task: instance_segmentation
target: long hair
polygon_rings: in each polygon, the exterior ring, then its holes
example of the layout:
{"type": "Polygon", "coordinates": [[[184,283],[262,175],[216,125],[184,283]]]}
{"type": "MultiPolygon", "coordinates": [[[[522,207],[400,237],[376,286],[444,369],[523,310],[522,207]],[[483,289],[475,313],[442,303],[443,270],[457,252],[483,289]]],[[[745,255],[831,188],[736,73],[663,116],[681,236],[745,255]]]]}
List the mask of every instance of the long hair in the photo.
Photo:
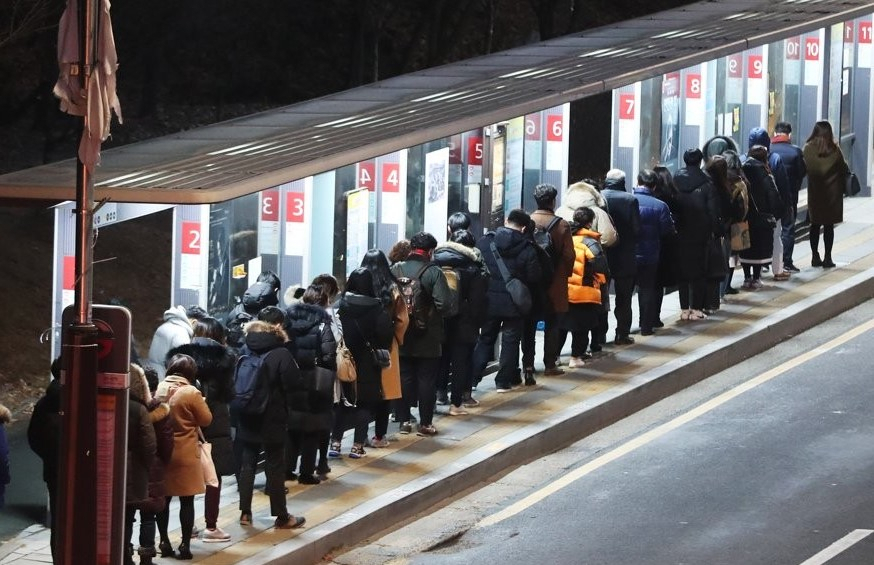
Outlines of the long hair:
{"type": "Polygon", "coordinates": [[[706,170],[713,180],[715,185],[721,190],[727,193],[731,192],[729,184],[728,173],[728,167],[726,159],[721,155],[715,155],[706,163],[706,170]]]}
{"type": "Polygon", "coordinates": [[[371,249],[366,252],[359,267],[367,269],[371,273],[374,295],[378,298],[385,304],[391,303],[393,299],[393,292],[397,287],[397,280],[390,270],[388,260],[385,254],[379,249],[371,249]]]}
{"type": "Polygon", "coordinates": [[[834,138],[834,134],[831,124],[827,121],[819,121],[815,123],[812,133],[806,141],[814,146],[819,156],[826,156],[834,152],[837,148],[834,138]]]}
{"type": "Polygon", "coordinates": [[[205,337],[213,340],[221,344],[225,344],[226,338],[226,334],[224,326],[216,319],[212,317],[192,321],[193,331],[194,337],[205,337]]]}
{"type": "Polygon", "coordinates": [[[656,185],[653,190],[653,195],[660,200],[667,202],[674,200],[678,192],[674,183],[672,175],[669,169],[662,165],[658,165],[652,168],[657,177],[656,185]]]}

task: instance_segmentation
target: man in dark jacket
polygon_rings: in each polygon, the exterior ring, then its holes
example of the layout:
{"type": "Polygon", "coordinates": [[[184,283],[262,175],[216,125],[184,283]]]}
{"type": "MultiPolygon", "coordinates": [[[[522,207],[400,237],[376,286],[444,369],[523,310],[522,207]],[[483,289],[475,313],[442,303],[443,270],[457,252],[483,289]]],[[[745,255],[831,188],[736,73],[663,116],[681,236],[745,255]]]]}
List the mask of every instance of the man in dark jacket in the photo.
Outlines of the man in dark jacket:
{"type": "Polygon", "coordinates": [[[640,230],[640,214],[638,201],[626,189],[624,172],[619,169],[611,169],[606,176],[602,193],[607,203],[607,210],[613,220],[618,236],[618,244],[606,249],[607,258],[614,287],[615,297],[614,314],[616,321],[616,333],[614,343],[618,345],[627,345],[635,342],[630,336],[632,316],[631,302],[637,275],[636,248],[640,230]]]}
{"type": "MultiPolygon", "coordinates": [[[[544,376],[559,375],[564,372],[557,367],[561,346],[560,338],[562,332],[558,325],[559,317],[568,311],[568,289],[567,280],[572,272],[575,256],[572,236],[569,224],[554,213],[558,192],[556,188],[549,184],[538,184],[533,191],[538,209],[530,215],[537,228],[549,234],[553,250],[551,279],[546,281],[546,298],[542,314],[544,322],[544,345],[543,350],[544,376]]],[[[523,351],[523,368],[526,386],[536,384],[533,374],[534,368],[534,340],[538,316],[527,316],[524,322],[522,347],[523,351]]]]}
{"type": "Polygon", "coordinates": [[[504,226],[487,234],[477,242],[477,247],[481,252],[491,275],[488,290],[488,314],[474,351],[474,381],[479,382],[492,355],[499,332],[501,334],[500,365],[495,379],[498,392],[508,392],[522,381],[519,372],[519,349],[521,340],[523,312],[519,311],[506,288],[506,282],[491,247],[493,243],[509,274],[529,287],[541,278],[541,268],[533,242],[524,232],[531,219],[523,209],[513,209],[507,217],[504,226]]]}
{"type": "Polygon", "coordinates": [[[787,122],[778,122],[775,126],[775,133],[771,140],[770,154],[779,154],[788,177],[790,192],[790,198],[785,222],[783,223],[781,237],[783,245],[783,254],[784,270],[793,273],[801,272],[794,264],[792,257],[795,243],[795,225],[797,214],[798,195],[804,178],[807,172],[802,151],[799,147],[791,143],[792,126],[787,122]]]}
{"type": "Polygon", "coordinates": [[[34,407],[27,431],[28,443],[31,449],[41,458],[43,465],[43,479],[46,484],[49,499],[50,537],[50,546],[53,559],[56,555],[56,539],[58,487],[59,460],[61,429],[60,421],[61,397],[60,375],[62,367],[60,356],[51,363],[51,373],[52,379],[43,396],[39,399],[34,407]]]}
{"type": "Polygon", "coordinates": [[[652,335],[654,328],[660,317],[657,292],[661,290],[657,283],[657,277],[661,243],[662,239],[675,233],[674,223],[667,204],[651,195],[658,178],[654,171],[646,169],[639,173],[637,180],[638,184],[633,190],[634,196],[638,201],[640,212],[640,231],[636,248],[638,297],[641,335],[652,335]]]}
{"type": "Polygon", "coordinates": [[[419,423],[417,436],[435,436],[438,430],[432,425],[436,398],[436,381],[439,370],[444,338],[443,313],[449,311],[455,299],[442,270],[430,262],[438,241],[428,232],[419,232],[410,238],[411,251],[406,260],[392,265],[392,273],[398,278],[418,279],[422,289],[433,304],[429,311],[424,331],[414,329],[415,324],[411,321],[404,338],[404,342],[400,349],[400,368],[402,395],[396,416],[400,423],[400,433],[411,433],[410,408],[417,403],[419,408],[419,423]]]}

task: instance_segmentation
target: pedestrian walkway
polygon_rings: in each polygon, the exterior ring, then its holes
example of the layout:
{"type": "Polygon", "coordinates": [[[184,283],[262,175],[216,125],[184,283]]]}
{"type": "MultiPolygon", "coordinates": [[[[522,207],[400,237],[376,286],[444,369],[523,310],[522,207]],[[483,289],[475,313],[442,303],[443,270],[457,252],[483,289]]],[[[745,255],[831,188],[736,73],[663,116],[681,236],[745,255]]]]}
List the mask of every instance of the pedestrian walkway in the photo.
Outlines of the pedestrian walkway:
{"type": "MultiPolygon", "coordinates": [[[[300,530],[273,530],[267,498],[258,492],[253,505],[254,523],[250,528],[238,525],[237,490],[231,478],[223,488],[219,525],[233,536],[227,545],[192,541],[193,563],[216,564],[315,563],[342,546],[350,546],[438,505],[491,477],[562,447],[633,412],[761,351],[874,296],[874,200],[859,197],[846,202],[845,223],[836,228],[835,258],[837,269],[809,268],[809,248],[804,241],[795,246],[795,263],[804,270],[785,282],[772,281],[770,273],[763,274],[764,289],[730,296],[721,310],[706,321],[680,322],[676,294],[666,297],[662,317],[667,325],[653,336],[635,336],[637,344],[622,347],[608,346],[600,357],[560,377],[538,377],[537,387],[524,387],[507,394],[496,394],[492,379],[484,380],[476,394],[482,405],[461,417],[440,416],[435,422],[440,432],[437,437],[397,436],[388,449],[367,449],[367,457],[355,461],[347,457],[352,439],[344,442],[344,458],[331,460],[331,479],[317,486],[304,486],[289,482],[288,511],[307,516],[307,526],[300,530]]],[[[0,565],[50,562],[47,530],[36,525],[0,547],[0,565]]],[[[171,540],[178,546],[179,534],[174,501],[171,540]]],[[[196,516],[202,516],[202,497],[197,497],[196,516]]],[[[263,486],[263,475],[259,475],[256,487],[263,486]]],[[[740,272],[735,274],[735,286],[739,286],[740,272]]],[[[389,433],[398,431],[395,423],[389,433]]]]}

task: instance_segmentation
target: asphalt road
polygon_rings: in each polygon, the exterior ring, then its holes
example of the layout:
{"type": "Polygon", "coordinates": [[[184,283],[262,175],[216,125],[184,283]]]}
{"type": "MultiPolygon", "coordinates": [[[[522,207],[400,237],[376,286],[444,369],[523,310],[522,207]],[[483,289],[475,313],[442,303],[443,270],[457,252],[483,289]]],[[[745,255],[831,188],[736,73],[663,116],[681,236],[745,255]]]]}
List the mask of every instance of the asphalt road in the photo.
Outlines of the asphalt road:
{"type": "Polygon", "coordinates": [[[509,496],[495,483],[399,531],[335,559],[336,563],[410,563],[414,564],[527,563],[637,565],[697,564],[716,565],[792,564],[871,565],[874,561],[874,400],[872,358],[874,303],[868,303],[654,406],[571,447],[513,472],[499,481],[507,485],[528,479],[532,487],[509,496]],[[401,546],[417,536],[437,531],[443,538],[409,553],[401,546]],[[476,520],[470,520],[470,509],[485,509],[476,520]]]}

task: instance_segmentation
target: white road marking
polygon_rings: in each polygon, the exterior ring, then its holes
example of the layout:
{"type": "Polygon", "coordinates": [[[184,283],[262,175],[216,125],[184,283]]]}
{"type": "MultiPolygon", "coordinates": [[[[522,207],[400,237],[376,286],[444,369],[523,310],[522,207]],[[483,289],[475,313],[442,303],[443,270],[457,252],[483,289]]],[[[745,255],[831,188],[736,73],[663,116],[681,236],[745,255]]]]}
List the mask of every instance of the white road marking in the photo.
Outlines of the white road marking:
{"type": "Polygon", "coordinates": [[[874,328],[874,320],[871,320],[822,345],[783,363],[733,388],[689,411],[649,431],[602,455],[556,480],[549,485],[531,494],[498,512],[486,517],[477,524],[483,527],[496,524],[519,513],[549,496],[563,489],[577,480],[697,418],[711,411],[746,392],[812,359],[829,351],[874,328]]]}
{"type": "Polygon", "coordinates": [[[874,532],[874,530],[862,529],[856,529],[810,558],[804,561],[801,565],[822,565],[826,563],[834,557],[846,550],[874,532]]]}

